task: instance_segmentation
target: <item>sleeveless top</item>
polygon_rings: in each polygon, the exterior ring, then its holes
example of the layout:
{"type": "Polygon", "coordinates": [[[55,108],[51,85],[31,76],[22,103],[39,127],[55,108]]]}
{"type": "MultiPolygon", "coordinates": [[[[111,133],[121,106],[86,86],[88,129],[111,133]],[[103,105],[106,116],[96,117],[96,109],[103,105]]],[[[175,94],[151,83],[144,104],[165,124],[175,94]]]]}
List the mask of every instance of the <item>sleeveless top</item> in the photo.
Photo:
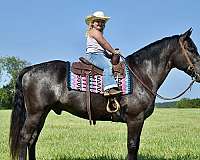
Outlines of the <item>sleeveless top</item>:
{"type": "Polygon", "coordinates": [[[86,53],[92,53],[105,52],[105,51],[96,40],[88,35],[87,38],[87,44],[86,53]]]}

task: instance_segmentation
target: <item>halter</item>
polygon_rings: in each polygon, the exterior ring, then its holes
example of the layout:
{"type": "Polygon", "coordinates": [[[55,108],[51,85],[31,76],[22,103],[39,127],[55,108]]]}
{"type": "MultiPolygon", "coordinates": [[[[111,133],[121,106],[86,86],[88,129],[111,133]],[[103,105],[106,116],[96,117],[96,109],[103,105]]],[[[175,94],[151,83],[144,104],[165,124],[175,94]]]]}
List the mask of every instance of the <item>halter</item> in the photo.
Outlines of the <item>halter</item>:
{"type": "Polygon", "coordinates": [[[120,54],[120,56],[126,64],[129,69],[131,72],[135,77],[143,86],[146,90],[147,90],[154,96],[156,96],[160,98],[160,99],[167,100],[173,100],[178,98],[184,94],[185,94],[185,92],[189,90],[189,88],[190,90],[193,84],[196,80],[196,77],[199,76],[200,76],[195,70],[195,66],[194,65],[191,61],[188,55],[186,50],[180,40],[179,38],[180,47],[181,45],[182,52],[184,55],[186,59],[189,64],[188,68],[186,69],[188,70],[193,73],[194,73],[195,77],[195,79],[192,79],[192,80],[186,89],[183,91],[178,95],[174,97],[170,98],[162,96],[157,93],[152,91],[139,77],[138,75],[133,72],[133,71],[127,63],[124,57],[120,54]]]}

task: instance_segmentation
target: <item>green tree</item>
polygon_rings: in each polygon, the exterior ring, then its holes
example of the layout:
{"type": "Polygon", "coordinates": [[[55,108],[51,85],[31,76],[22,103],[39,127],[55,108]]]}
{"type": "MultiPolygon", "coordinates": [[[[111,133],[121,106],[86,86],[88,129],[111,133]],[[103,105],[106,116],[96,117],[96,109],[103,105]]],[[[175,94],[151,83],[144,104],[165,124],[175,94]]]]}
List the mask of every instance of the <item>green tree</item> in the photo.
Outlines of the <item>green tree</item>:
{"type": "Polygon", "coordinates": [[[11,107],[12,100],[12,96],[10,96],[11,94],[9,89],[7,88],[10,86],[6,85],[8,86],[2,86],[4,87],[0,88],[0,110],[2,108],[3,109],[7,109],[11,107]]]}
{"type": "Polygon", "coordinates": [[[2,87],[0,87],[0,107],[5,107],[5,108],[9,107],[10,108],[12,104],[12,101],[14,94],[15,85],[16,79],[20,71],[25,67],[30,64],[26,61],[13,56],[8,56],[4,57],[0,57],[0,83],[2,87]],[[8,81],[7,83],[3,83],[2,80],[2,79],[6,77],[7,77],[8,81]]]}
{"type": "Polygon", "coordinates": [[[179,108],[200,108],[200,99],[198,98],[194,99],[185,98],[181,99],[181,100],[176,102],[176,107],[179,108]]]}

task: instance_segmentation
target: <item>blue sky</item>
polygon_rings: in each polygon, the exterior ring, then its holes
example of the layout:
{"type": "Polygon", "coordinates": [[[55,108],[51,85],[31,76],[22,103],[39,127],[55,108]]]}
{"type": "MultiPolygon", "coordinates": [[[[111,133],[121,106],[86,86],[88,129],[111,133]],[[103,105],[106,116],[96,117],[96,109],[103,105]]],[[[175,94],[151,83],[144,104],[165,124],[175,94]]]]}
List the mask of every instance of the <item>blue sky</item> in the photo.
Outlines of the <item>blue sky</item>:
{"type": "MultiPolygon", "coordinates": [[[[7,0],[0,0],[0,56],[16,56],[22,59],[24,59],[34,64],[57,59],[72,61],[76,60],[85,53],[85,35],[86,25],[84,20],[86,16],[97,10],[101,10],[105,12],[105,14],[111,17],[110,21],[107,23],[104,34],[107,39],[112,45],[114,48],[119,47],[122,53],[126,56],[147,45],[155,41],[171,35],[180,34],[184,32],[191,27],[193,28],[192,38],[198,49],[200,46],[200,23],[199,19],[200,13],[200,1],[180,0],[169,0],[165,1],[159,0],[153,0],[149,1],[141,0],[140,1],[130,0],[123,1],[119,0],[102,0],[98,1],[90,0],[75,0],[71,1],[67,0],[19,0],[15,1],[7,0]]],[[[166,96],[174,96],[184,89],[185,89],[191,78],[180,71],[174,69],[170,73],[163,85],[159,90],[159,93],[166,96]]],[[[192,90],[182,97],[195,98],[200,97],[199,91],[200,85],[195,84],[192,89],[192,90]]],[[[158,102],[163,100],[157,99],[158,102]]]]}

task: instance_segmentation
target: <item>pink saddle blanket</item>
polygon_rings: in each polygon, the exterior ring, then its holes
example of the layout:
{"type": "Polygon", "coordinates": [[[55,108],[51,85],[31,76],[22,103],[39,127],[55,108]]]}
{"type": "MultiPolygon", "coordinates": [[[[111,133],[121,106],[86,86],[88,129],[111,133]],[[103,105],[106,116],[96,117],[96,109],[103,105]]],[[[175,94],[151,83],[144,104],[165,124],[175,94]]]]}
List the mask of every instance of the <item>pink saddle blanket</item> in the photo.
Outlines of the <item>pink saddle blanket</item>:
{"type": "MultiPolygon", "coordinates": [[[[99,94],[103,94],[104,93],[103,80],[103,76],[101,75],[95,74],[97,75],[90,75],[89,77],[89,81],[88,83],[86,75],[80,74],[74,74],[71,69],[71,65],[68,65],[68,76],[67,81],[69,89],[86,92],[87,86],[89,85],[90,92],[99,94]]],[[[115,73],[115,78],[118,85],[122,92],[122,95],[130,94],[132,93],[133,85],[133,79],[131,74],[127,66],[124,63],[124,75],[126,76],[119,76],[116,74],[115,73]]]]}

